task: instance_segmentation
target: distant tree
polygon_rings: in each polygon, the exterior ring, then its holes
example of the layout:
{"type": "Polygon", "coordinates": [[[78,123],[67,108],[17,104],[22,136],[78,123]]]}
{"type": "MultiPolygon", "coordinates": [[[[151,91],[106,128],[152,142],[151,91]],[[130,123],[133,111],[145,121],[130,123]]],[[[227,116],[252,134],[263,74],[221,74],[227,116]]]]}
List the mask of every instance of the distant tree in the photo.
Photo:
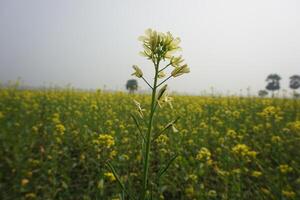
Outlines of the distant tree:
{"type": "Polygon", "coordinates": [[[266,78],[267,84],[266,89],[272,92],[272,97],[274,97],[274,91],[279,90],[280,88],[280,83],[281,77],[277,74],[270,74],[267,78],[267,80],[266,78]]]}
{"type": "Polygon", "coordinates": [[[265,90],[259,90],[258,94],[260,97],[264,97],[268,95],[268,92],[265,90]]]}
{"type": "Polygon", "coordinates": [[[299,98],[300,98],[300,93],[298,93],[295,91],[293,95],[295,99],[296,97],[296,99],[299,98]]]}
{"type": "Polygon", "coordinates": [[[128,80],[126,84],[126,89],[130,92],[128,93],[133,93],[138,89],[138,85],[137,80],[133,79],[129,79],[131,80],[128,80]]]}
{"type": "Polygon", "coordinates": [[[298,75],[294,75],[290,77],[290,85],[289,83],[290,88],[294,91],[293,94],[296,99],[297,97],[298,96],[296,91],[299,87],[300,89],[300,76],[298,75]]]}

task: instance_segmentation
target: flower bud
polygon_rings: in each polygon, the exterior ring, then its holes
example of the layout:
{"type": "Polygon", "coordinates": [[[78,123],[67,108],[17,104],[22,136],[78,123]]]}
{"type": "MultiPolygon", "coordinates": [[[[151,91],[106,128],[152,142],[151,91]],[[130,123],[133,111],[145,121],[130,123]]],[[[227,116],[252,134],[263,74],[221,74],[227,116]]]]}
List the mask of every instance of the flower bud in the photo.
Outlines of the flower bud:
{"type": "Polygon", "coordinates": [[[187,64],[184,65],[180,67],[175,67],[175,68],[171,73],[172,76],[175,77],[179,76],[185,73],[189,73],[190,71],[189,66],[188,68],[187,64]]]}
{"type": "Polygon", "coordinates": [[[137,77],[140,78],[143,76],[143,72],[142,71],[137,65],[133,65],[133,67],[135,71],[135,72],[131,74],[137,77]]]}

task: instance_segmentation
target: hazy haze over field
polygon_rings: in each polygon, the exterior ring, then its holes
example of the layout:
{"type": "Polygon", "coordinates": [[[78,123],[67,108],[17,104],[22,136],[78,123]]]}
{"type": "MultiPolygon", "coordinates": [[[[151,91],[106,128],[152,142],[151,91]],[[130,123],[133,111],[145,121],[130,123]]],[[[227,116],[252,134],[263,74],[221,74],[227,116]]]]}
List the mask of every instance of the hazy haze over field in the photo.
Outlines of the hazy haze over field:
{"type": "MultiPolygon", "coordinates": [[[[77,0],[51,0],[46,1],[34,0],[0,0],[0,81],[15,80],[19,77],[28,85],[38,86],[51,84],[64,86],[69,83],[75,87],[84,88],[98,88],[106,85],[108,89],[124,90],[126,81],[131,78],[132,64],[140,65],[146,75],[153,69],[150,63],[137,54],[141,49],[141,44],[137,41],[137,37],[142,34],[146,28],[152,28],[161,31],[169,31],[182,39],[183,54],[192,72],[169,82],[171,89],[182,92],[198,93],[202,90],[208,90],[211,86],[224,93],[228,91],[237,92],[250,86],[253,92],[265,87],[265,77],[271,73],[277,73],[283,77],[282,88],[288,88],[288,76],[295,74],[300,74],[300,0],[184,0],[157,0],[153,1],[129,0],[91,0],[87,1],[77,0]]],[[[139,80],[141,87],[146,89],[146,84],[139,80]]]]}

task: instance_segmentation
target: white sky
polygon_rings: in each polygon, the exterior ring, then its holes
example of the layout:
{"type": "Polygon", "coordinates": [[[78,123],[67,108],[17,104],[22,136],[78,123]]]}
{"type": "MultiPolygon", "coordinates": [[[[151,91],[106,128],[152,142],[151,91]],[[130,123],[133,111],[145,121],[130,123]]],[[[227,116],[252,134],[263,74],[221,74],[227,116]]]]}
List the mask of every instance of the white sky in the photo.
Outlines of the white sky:
{"type": "MultiPolygon", "coordinates": [[[[110,89],[124,90],[126,81],[131,78],[132,64],[137,64],[142,68],[145,74],[150,73],[153,69],[150,63],[138,54],[142,47],[136,38],[143,33],[145,29],[150,28],[165,32],[169,31],[182,39],[182,53],[190,67],[191,73],[168,82],[172,90],[197,94],[212,87],[224,93],[228,91],[235,92],[250,87],[252,91],[264,88],[266,76],[271,73],[278,73],[283,79],[281,88],[288,88],[288,77],[294,74],[300,74],[300,0],[153,0],[149,1],[139,0],[39,0],[0,0],[0,79],[3,83],[8,80],[15,80],[19,77],[28,85],[39,86],[52,84],[63,86],[69,83],[75,87],[84,88],[101,88],[105,85],[110,89]]],[[[140,87],[146,88],[146,84],[139,80],[140,87]]]]}

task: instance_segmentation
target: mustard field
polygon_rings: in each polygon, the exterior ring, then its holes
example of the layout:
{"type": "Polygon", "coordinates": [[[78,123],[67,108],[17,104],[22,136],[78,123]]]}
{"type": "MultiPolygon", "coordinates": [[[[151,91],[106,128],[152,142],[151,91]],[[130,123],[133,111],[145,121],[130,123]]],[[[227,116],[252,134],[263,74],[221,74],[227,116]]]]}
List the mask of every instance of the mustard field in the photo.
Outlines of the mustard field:
{"type": "MultiPolygon", "coordinates": [[[[143,141],[131,115],[138,115],[134,101],[138,101],[145,108],[150,107],[151,95],[130,95],[126,93],[109,93],[101,91],[89,92],[78,91],[70,89],[20,90],[16,88],[1,88],[0,93],[0,200],[31,199],[49,200],[53,199],[66,200],[114,200],[121,199],[122,193],[115,177],[106,165],[108,161],[113,164],[121,179],[132,194],[137,194],[141,190],[142,152],[143,141]]],[[[173,108],[167,105],[158,108],[159,112],[154,117],[155,126],[153,130],[150,173],[151,181],[151,196],[155,199],[178,200],[203,200],[211,199],[238,200],[300,199],[300,100],[269,98],[265,99],[250,97],[214,97],[174,96],[173,108]],[[177,155],[163,176],[159,179],[155,177],[161,168],[167,165],[169,159],[177,155]],[[158,134],[165,124],[178,117],[179,118],[172,128],[162,134],[158,134]]],[[[142,132],[148,130],[141,120],[139,126],[142,132]]],[[[145,110],[145,117],[150,114],[145,110]]]]}

